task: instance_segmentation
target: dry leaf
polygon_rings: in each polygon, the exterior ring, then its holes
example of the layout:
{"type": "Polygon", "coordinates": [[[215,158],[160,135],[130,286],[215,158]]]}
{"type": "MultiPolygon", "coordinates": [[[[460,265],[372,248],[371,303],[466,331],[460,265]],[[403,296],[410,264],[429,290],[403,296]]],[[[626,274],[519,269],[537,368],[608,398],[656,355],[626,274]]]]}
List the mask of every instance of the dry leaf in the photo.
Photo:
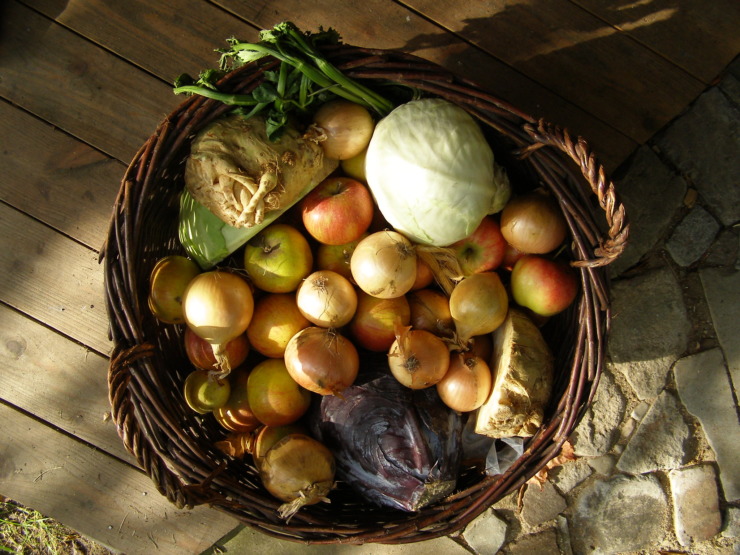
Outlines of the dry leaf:
{"type": "Polygon", "coordinates": [[[517,500],[517,509],[519,513],[522,510],[523,496],[527,486],[530,484],[538,484],[541,490],[544,484],[548,479],[549,470],[558,466],[561,466],[570,461],[577,460],[572,444],[567,441],[562,446],[560,453],[549,461],[545,466],[524,484],[520,487],[517,500]]]}
{"type": "Polygon", "coordinates": [[[558,466],[561,466],[566,463],[577,459],[574,453],[573,447],[567,440],[563,445],[559,454],[548,462],[541,470],[530,479],[527,483],[537,483],[542,489],[542,485],[547,481],[549,470],[558,466]]]}

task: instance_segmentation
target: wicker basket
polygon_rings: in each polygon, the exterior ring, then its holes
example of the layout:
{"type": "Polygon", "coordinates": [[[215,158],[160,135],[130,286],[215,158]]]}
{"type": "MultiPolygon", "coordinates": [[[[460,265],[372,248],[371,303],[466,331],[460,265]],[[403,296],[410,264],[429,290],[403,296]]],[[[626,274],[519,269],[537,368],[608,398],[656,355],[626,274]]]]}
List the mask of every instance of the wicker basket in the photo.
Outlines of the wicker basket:
{"type": "MultiPolygon", "coordinates": [[[[148,279],[155,261],[168,254],[185,254],[177,238],[178,201],[190,139],[199,129],[231,109],[219,102],[191,96],[166,118],[136,154],[124,176],[102,253],[113,350],[109,372],[109,392],[112,411],[121,439],[163,495],[179,508],[209,504],[274,537],[310,543],[408,543],[444,536],[461,529],[500,498],[519,487],[558,453],[592,398],[602,369],[609,323],[609,291],[603,267],[618,256],[625,246],[628,228],[624,211],[611,184],[584,139],[572,140],[566,131],[533,119],[437,65],[407,54],[342,45],[325,49],[325,56],[348,75],[367,84],[396,82],[457,103],[480,121],[498,158],[516,182],[548,187],[557,198],[570,228],[572,264],[579,269],[582,286],[576,304],[553,320],[542,330],[556,354],[556,387],[542,427],[526,444],[525,452],[505,474],[490,478],[471,468],[462,472],[455,494],[414,514],[369,505],[342,484],[331,495],[333,501],[303,508],[287,523],[276,515],[279,503],[264,490],[251,461],[230,460],[212,446],[225,433],[213,420],[193,414],[180,394],[189,367],[182,348],[182,327],[159,324],[147,308],[148,279]]],[[[230,73],[219,83],[222,91],[249,92],[277,62],[265,59],[230,73]]]]}

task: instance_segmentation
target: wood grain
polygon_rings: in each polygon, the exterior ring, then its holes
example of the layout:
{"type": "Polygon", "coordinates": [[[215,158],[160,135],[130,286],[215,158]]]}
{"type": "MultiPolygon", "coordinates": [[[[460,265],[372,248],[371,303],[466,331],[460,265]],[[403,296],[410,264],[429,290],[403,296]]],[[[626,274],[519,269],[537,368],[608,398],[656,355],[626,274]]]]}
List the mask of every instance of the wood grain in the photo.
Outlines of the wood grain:
{"type": "Polygon", "coordinates": [[[664,58],[645,48],[617,29],[567,0],[552,0],[536,3],[483,1],[462,3],[454,10],[449,10],[449,3],[441,0],[407,0],[406,4],[421,12],[449,30],[466,37],[481,48],[520,71],[534,81],[545,84],[555,93],[570,100],[591,114],[611,125],[638,143],[644,142],[675,116],[702,91],[704,85],[664,58]]]}
{"type": "Polygon", "coordinates": [[[661,55],[706,84],[710,84],[717,76],[740,52],[740,3],[735,0],[713,0],[709,2],[678,2],[674,0],[653,0],[649,2],[636,2],[632,0],[619,0],[608,2],[601,0],[572,0],[577,4],[592,12],[641,44],[661,55]]]}
{"type": "Polygon", "coordinates": [[[170,86],[135,67],[15,1],[4,2],[0,19],[0,65],[3,69],[0,91],[1,96],[109,155],[127,163],[157,125],[181,101],[172,94],[170,86]]]}
{"type": "Polygon", "coordinates": [[[0,360],[3,370],[0,374],[0,397],[6,402],[24,409],[35,417],[91,444],[102,450],[134,465],[136,461],[124,448],[110,417],[107,382],[108,359],[90,351],[4,305],[0,305],[0,319],[4,324],[0,330],[0,360]]]}
{"type": "Polygon", "coordinates": [[[145,70],[172,83],[179,74],[186,72],[195,75],[204,68],[214,66],[218,60],[218,54],[213,50],[226,46],[225,39],[235,36],[257,41],[259,31],[244,21],[206,2],[194,2],[190,0],[170,0],[166,2],[154,2],[143,0],[128,0],[124,2],[112,2],[104,0],[24,0],[25,4],[34,8],[52,19],[101,44],[118,55],[133,62],[145,70]]]}
{"type": "Polygon", "coordinates": [[[0,403],[0,429],[4,438],[0,445],[0,490],[4,495],[23,503],[118,551],[129,554],[167,554],[200,553],[237,526],[237,521],[228,515],[203,506],[190,511],[178,510],[156,491],[148,477],[123,462],[79,442],[5,405],[0,403]]]}
{"type": "Polygon", "coordinates": [[[103,272],[97,261],[96,252],[72,241],[48,227],[0,202],[0,234],[4,239],[6,245],[14,245],[12,249],[2,249],[0,256],[0,300],[7,304],[102,354],[109,354],[111,347],[107,337],[108,322],[104,302],[103,272]]]}
{"type": "MultiPolygon", "coordinates": [[[[419,55],[477,83],[484,89],[528,113],[567,128],[575,135],[581,135],[588,139],[607,168],[613,170],[635,149],[637,143],[615,128],[614,123],[600,119],[560,94],[554,94],[549,82],[536,80],[507,64],[505,58],[487,53],[428,21],[426,13],[419,14],[403,5],[389,0],[365,0],[361,11],[352,3],[318,0],[308,3],[297,0],[242,2],[238,0],[213,0],[220,5],[261,28],[270,28],[284,19],[293,20],[302,30],[317,30],[320,26],[337,28],[346,42],[360,46],[395,49],[419,55]]],[[[448,13],[457,14],[466,6],[482,4],[478,1],[471,3],[440,3],[448,13]]]]}
{"type": "Polygon", "coordinates": [[[206,2],[187,3],[188,18],[183,18],[184,1],[159,3],[150,16],[142,20],[140,3],[112,3],[99,0],[72,0],[65,9],[61,0],[26,0],[28,4],[93,41],[101,43],[134,64],[146,68],[169,82],[181,72],[197,73],[201,69],[214,66],[216,59],[212,49],[223,46],[225,38],[233,35],[245,40],[256,40],[256,28],[268,28],[284,19],[291,19],[304,30],[313,30],[330,25],[340,30],[346,42],[380,48],[398,48],[420,55],[475,81],[486,89],[534,115],[559,123],[588,138],[609,168],[615,167],[636,147],[635,143],[608,125],[499,61],[429,23],[409,10],[389,0],[369,0],[364,6],[369,12],[387,14],[368,25],[367,11],[358,12],[352,4],[320,1],[308,5],[293,0],[265,3],[221,2],[223,7],[232,11],[236,16],[229,16],[221,9],[206,2]],[[199,37],[184,49],[182,59],[167,50],[172,37],[183,34],[199,37]],[[140,28],[147,40],[133,40],[125,33],[110,32],[111,21],[123,29],[140,28]],[[434,38],[431,45],[412,43],[420,34],[434,38]],[[327,13],[333,14],[327,23],[327,13]],[[152,21],[163,22],[155,26],[152,21]]]}
{"type": "Polygon", "coordinates": [[[99,249],[103,244],[107,231],[109,217],[125,167],[121,162],[112,159],[54,127],[7,103],[0,101],[0,165],[4,169],[0,178],[0,198],[8,204],[92,248],[99,249]]]}

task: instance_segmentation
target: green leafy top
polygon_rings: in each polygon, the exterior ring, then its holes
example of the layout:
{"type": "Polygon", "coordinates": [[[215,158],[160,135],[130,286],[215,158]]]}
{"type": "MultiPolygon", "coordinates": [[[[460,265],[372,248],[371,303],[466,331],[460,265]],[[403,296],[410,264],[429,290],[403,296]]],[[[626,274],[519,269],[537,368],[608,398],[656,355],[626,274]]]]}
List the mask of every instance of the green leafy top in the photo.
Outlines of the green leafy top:
{"type": "Polygon", "coordinates": [[[394,108],[394,104],[373,90],[346,76],[323,56],[318,48],[322,45],[342,43],[339,35],[334,29],[320,29],[319,33],[301,32],[292,22],[282,22],[272,29],[260,31],[260,41],[256,43],[243,42],[233,38],[226,40],[230,47],[217,50],[221,55],[219,69],[208,69],[200,73],[197,80],[186,74],[180,75],[175,84],[174,94],[197,94],[232,105],[247,117],[265,112],[268,136],[272,141],[278,138],[292,112],[306,112],[311,104],[316,101],[322,102],[333,97],[341,97],[364,106],[382,117],[386,115],[394,108]],[[277,71],[265,71],[263,82],[248,94],[232,94],[219,91],[215,83],[228,72],[270,55],[281,62],[277,71]]]}

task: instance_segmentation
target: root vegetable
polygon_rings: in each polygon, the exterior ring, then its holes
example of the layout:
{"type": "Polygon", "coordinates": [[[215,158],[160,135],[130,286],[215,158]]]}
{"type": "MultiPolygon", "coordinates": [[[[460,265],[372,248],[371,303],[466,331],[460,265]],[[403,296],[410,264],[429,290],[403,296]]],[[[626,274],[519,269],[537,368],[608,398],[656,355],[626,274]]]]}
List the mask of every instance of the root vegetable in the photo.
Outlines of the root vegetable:
{"type": "Polygon", "coordinates": [[[321,395],[338,395],[355,381],[359,370],[359,355],[355,346],[346,338],[334,329],[312,326],[302,330],[291,339],[285,351],[285,364],[292,378],[305,389],[321,395]]]}
{"type": "Polygon", "coordinates": [[[412,389],[423,389],[437,384],[444,376],[448,370],[450,361],[449,350],[445,342],[430,332],[423,330],[414,330],[409,327],[399,327],[396,334],[396,339],[389,350],[388,359],[390,369],[395,378],[404,385],[412,389]]]}
{"type": "Polygon", "coordinates": [[[185,321],[192,331],[211,345],[221,375],[228,375],[231,369],[229,360],[225,355],[226,345],[245,332],[252,318],[254,303],[251,289],[245,280],[235,274],[225,271],[210,271],[198,275],[189,284],[183,296],[182,308],[185,321]]]}
{"type": "Polygon", "coordinates": [[[301,314],[316,326],[330,328],[339,328],[349,323],[355,313],[358,303],[358,298],[355,289],[349,280],[338,273],[328,270],[319,270],[309,275],[299,286],[296,295],[296,304],[301,314]]]}
{"type": "Polygon", "coordinates": [[[270,494],[285,502],[278,510],[280,517],[289,520],[301,507],[328,500],[327,496],[334,486],[335,464],[334,457],[327,447],[318,441],[308,436],[300,434],[289,434],[273,445],[267,452],[260,465],[260,475],[263,484],[270,494]]]}
{"type": "Polygon", "coordinates": [[[542,424],[545,407],[551,394],[553,379],[553,356],[549,347],[535,324],[519,309],[510,309],[504,322],[494,333],[494,356],[491,364],[494,376],[494,384],[490,395],[486,401],[479,409],[476,418],[475,433],[497,438],[516,436],[531,437],[542,424]]]}

